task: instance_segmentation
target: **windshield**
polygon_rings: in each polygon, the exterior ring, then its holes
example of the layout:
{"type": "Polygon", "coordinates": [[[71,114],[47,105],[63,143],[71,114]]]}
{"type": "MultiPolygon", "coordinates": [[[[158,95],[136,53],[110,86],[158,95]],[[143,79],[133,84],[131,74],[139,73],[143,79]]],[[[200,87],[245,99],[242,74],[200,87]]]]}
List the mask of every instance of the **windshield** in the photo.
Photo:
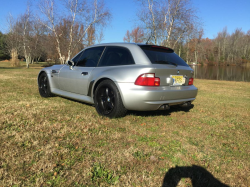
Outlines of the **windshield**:
{"type": "Polygon", "coordinates": [[[150,60],[152,64],[170,64],[176,66],[188,66],[183,59],[178,56],[172,49],[164,47],[159,46],[143,45],[142,44],[141,48],[145,53],[150,60]]]}

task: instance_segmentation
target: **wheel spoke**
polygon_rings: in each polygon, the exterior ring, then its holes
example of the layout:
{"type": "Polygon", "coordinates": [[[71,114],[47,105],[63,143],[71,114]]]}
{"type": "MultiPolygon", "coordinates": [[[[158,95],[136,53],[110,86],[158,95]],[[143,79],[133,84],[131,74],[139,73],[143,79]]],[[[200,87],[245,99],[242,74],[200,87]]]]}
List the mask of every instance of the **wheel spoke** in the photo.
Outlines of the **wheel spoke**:
{"type": "Polygon", "coordinates": [[[46,91],[47,87],[47,77],[45,75],[44,80],[44,88],[46,91]]]}
{"type": "Polygon", "coordinates": [[[106,90],[106,96],[109,97],[109,91],[107,87],[106,90]]]}
{"type": "Polygon", "coordinates": [[[43,79],[40,79],[39,86],[40,89],[43,89],[43,79]]]}
{"type": "Polygon", "coordinates": [[[47,78],[48,77],[44,76],[40,79],[40,83],[39,87],[44,94],[48,93],[47,92],[47,78]]]}
{"type": "Polygon", "coordinates": [[[105,113],[108,113],[109,109],[108,111],[108,103],[109,102],[105,101],[103,103],[103,108],[105,113]]]}
{"type": "Polygon", "coordinates": [[[106,115],[113,111],[115,104],[114,94],[112,89],[108,87],[105,86],[105,87],[100,88],[98,92],[98,102],[100,103],[99,106],[102,111],[104,115],[106,115]]]}
{"type": "Polygon", "coordinates": [[[112,94],[108,97],[112,100],[110,101],[114,100],[115,97],[114,94],[112,94]]]}
{"type": "Polygon", "coordinates": [[[113,104],[112,102],[108,102],[108,106],[110,110],[112,110],[114,105],[113,104]]]}
{"type": "Polygon", "coordinates": [[[112,109],[115,105],[115,101],[114,100],[110,100],[112,101],[110,102],[112,106],[112,109]]]}

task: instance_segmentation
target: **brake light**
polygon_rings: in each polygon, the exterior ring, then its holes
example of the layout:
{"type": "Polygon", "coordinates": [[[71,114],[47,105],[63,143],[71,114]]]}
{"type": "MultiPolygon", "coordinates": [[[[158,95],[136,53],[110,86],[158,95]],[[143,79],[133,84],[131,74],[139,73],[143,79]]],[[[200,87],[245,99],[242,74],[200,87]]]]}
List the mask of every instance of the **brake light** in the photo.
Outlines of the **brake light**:
{"type": "Polygon", "coordinates": [[[193,81],[194,79],[193,78],[189,78],[188,86],[189,85],[193,85],[193,81]]]}
{"type": "Polygon", "coordinates": [[[143,74],[138,77],[135,82],[135,85],[144,86],[160,86],[160,78],[154,76],[156,75],[153,73],[145,73],[147,74],[143,74]]]}
{"type": "Polygon", "coordinates": [[[165,50],[169,52],[174,52],[174,50],[166,47],[160,46],[154,46],[154,45],[150,47],[157,49],[161,49],[165,51],[165,50]]]}

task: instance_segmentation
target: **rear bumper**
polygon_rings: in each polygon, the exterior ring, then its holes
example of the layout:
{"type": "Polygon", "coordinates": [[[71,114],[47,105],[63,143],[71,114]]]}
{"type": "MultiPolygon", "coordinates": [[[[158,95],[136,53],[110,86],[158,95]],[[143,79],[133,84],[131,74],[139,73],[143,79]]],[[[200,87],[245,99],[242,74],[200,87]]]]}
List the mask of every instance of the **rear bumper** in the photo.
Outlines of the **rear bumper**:
{"type": "Polygon", "coordinates": [[[115,83],[117,84],[120,91],[124,106],[129,110],[147,111],[154,110],[158,110],[162,105],[167,104],[171,106],[172,105],[176,105],[195,100],[195,98],[197,95],[198,89],[194,86],[172,86],[174,87],[167,86],[153,87],[149,87],[137,86],[132,83],[115,83]]]}

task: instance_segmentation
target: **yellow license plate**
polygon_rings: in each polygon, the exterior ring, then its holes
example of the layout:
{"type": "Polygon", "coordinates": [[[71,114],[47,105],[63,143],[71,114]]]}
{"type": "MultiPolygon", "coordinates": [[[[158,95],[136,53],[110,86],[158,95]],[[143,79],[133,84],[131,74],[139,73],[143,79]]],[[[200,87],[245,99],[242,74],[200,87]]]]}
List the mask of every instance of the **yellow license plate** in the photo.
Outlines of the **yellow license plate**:
{"type": "Polygon", "coordinates": [[[181,85],[185,83],[185,78],[181,75],[171,75],[171,76],[173,79],[173,85],[181,85]]]}

